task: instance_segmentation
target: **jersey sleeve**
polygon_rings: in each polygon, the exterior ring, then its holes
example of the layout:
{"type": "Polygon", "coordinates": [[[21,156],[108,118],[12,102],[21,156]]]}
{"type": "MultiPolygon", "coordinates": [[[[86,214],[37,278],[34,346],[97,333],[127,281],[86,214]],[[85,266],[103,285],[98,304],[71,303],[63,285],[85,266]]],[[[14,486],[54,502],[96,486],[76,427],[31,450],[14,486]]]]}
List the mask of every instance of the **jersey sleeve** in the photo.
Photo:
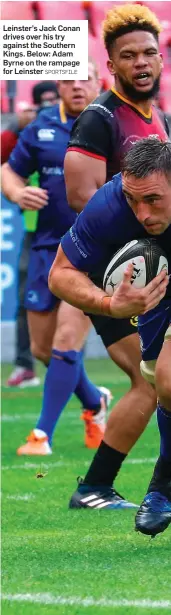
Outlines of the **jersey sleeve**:
{"type": "Polygon", "coordinates": [[[68,150],[70,151],[74,150],[89,156],[101,159],[106,161],[112,154],[111,131],[109,124],[108,118],[96,111],[86,109],[80,116],[76,121],[73,126],[68,146],[68,150]]]}
{"type": "Polygon", "coordinates": [[[69,261],[71,262],[73,266],[80,270],[88,273],[95,272],[97,267],[101,267],[105,261],[108,254],[111,237],[111,228],[112,230],[112,241],[114,241],[113,220],[113,212],[110,206],[110,196],[112,188],[110,185],[113,182],[109,182],[97,191],[81,213],[77,218],[75,223],[63,237],[61,241],[62,248],[69,261]]]}
{"type": "Polygon", "coordinates": [[[28,178],[37,168],[36,151],[36,147],[35,130],[33,124],[28,125],[22,132],[18,140],[16,145],[9,158],[8,162],[13,171],[19,175],[24,178],[28,178]]]}

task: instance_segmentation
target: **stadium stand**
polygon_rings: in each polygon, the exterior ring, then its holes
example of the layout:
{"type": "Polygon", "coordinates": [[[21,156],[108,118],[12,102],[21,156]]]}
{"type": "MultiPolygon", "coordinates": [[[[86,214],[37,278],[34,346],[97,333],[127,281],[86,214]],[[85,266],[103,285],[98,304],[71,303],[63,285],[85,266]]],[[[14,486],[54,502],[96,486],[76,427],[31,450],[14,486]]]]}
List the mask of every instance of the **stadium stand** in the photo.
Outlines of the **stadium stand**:
{"type": "Polygon", "coordinates": [[[61,2],[46,1],[40,2],[40,14],[42,20],[51,19],[55,20],[56,19],[81,20],[85,19],[83,7],[81,2],[77,2],[71,1],[67,2],[65,0],[61,2]]]}
{"type": "MultiPolygon", "coordinates": [[[[41,19],[40,10],[40,2],[28,2],[24,0],[23,2],[7,1],[9,2],[3,1],[1,3],[1,20],[26,20],[30,20],[41,19]]],[[[15,109],[16,111],[19,102],[24,100],[30,103],[31,101],[31,90],[36,81],[25,81],[17,80],[17,94],[15,102],[15,109]],[[22,95],[24,91],[24,96],[22,95]]],[[[8,104],[6,86],[6,82],[2,80],[1,84],[2,104],[2,112],[8,112],[8,104]]]]}
{"type": "Polygon", "coordinates": [[[24,0],[23,2],[7,1],[9,2],[2,1],[1,4],[1,19],[4,20],[10,19],[12,20],[16,20],[20,19],[29,20],[35,19],[35,11],[37,8],[37,18],[42,18],[38,15],[40,15],[39,10],[39,2],[28,2],[24,0]]]}

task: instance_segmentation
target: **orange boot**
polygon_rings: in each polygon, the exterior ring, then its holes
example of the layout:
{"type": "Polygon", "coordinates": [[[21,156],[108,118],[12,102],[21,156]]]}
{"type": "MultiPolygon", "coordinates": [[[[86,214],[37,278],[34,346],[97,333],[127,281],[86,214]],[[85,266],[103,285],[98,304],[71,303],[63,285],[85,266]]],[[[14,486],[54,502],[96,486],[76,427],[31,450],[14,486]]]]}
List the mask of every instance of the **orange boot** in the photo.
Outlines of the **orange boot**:
{"type": "Polygon", "coordinates": [[[106,423],[106,412],[112,397],[110,390],[104,387],[99,387],[99,389],[102,393],[101,402],[101,409],[96,414],[92,410],[84,409],[81,418],[85,423],[85,436],[84,438],[85,446],[90,449],[94,449],[98,448],[100,444],[104,434],[106,423]]]}
{"type": "Polygon", "coordinates": [[[17,449],[17,455],[21,456],[22,455],[29,455],[27,456],[39,455],[44,456],[52,454],[52,450],[49,444],[47,435],[42,431],[37,429],[36,429],[31,432],[27,438],[27,442],[23,445],[17,449]],[[40,436],[39,434],[38,432],[40,432],[40,436]]]}

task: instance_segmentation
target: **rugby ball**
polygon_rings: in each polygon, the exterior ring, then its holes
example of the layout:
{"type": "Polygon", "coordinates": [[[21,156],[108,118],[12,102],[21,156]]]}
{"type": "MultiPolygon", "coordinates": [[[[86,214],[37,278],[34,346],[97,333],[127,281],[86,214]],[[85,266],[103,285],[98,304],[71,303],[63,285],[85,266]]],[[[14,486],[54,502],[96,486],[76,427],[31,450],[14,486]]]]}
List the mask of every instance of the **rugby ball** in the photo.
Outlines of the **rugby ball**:
{"type": "Polygon", "coordinates": [[[125,245],[125,246],[115,253],[106,269],[103,280],[103,288],[109,296],[112,296],[114,291],[119,285],[122,282],[124,273],[129,263],[132,263],[134,267],[131,282],[136,288],[143,288],[164,268],[168,273],[168,263],[167,258],[164,252],[157,243],[155,239],[146,239],[133,240],[125,245]]]}

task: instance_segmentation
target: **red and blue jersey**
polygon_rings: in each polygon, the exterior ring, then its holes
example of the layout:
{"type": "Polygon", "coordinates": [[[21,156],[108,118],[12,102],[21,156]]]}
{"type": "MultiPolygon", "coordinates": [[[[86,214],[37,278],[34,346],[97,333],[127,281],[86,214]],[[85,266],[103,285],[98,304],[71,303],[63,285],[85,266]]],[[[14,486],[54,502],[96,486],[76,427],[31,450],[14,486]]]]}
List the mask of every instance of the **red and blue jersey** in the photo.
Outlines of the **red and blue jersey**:
{"type": "Polygon", "coordinates": [[[64,167],[64,159],[70,134],[75,118],[65,114],[63,104],[61,103],[57,105],[40,112],[36,119],[23,130],[14,149],[9,158],[9,164],[12,170],[24,178],[28,178],[34,171],[38,171],[39,175],[39,183],[40,187],[48,191],[49,200],[48,204],[39,212],[38,219],[37,229],[34,235],[32,246],[38,248],[58,245],[62,236],[73,223],[76,217],[76,213],[68,206],[66,195],[63,165],[64,167]]]}
{"type": "Polygon", "coordinates": [[[72,130],[70,140],[68,146],[68,150],[73,150],[98,159],[106,161],[107,174],[106,175],[106,180],[111,179],[113,175],[120,171],[121,161],[125,153],[135,141],[144,138],[151,136],[155,136],[163,140],[167,140],[169,132],[167,121],[163,113],[153,105],[148,115],[144,113],[139,106],[131,102],[119,94],[113,88],[101,95],[86,108],[77,119],[72,130]]]}

